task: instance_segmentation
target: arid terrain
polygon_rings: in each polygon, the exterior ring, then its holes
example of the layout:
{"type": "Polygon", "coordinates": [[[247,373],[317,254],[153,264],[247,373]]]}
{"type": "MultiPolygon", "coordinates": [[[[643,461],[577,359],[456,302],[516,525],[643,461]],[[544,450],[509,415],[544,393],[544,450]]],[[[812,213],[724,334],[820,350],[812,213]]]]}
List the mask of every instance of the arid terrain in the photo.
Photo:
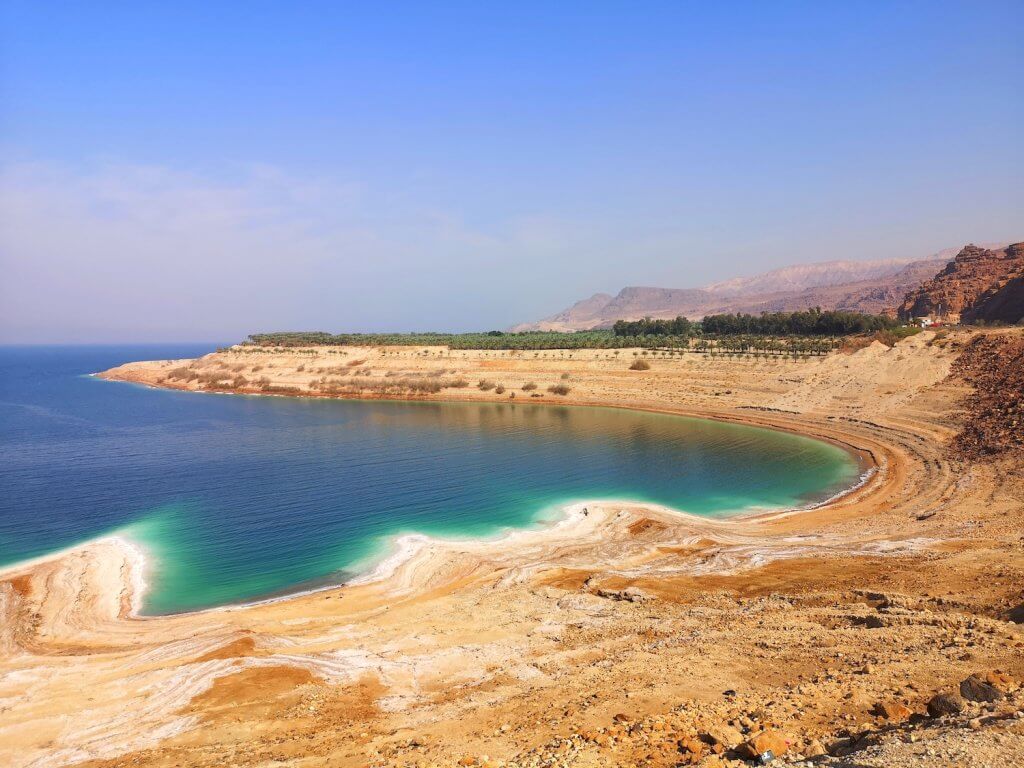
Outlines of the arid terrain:
{"type": "Polygon", "coordinates": [[[196,360],[135,362],[101,376],[151,386],[264,395],[419,398],[606,405],[692,414],[792,430],[837,442],[861,454],[874,470],[862,486],[821,508],[724,520],[694,518],[670,510],[603,501],[573,509],[564,523],[492,542],[423,541],[376,580],[253,605],[156,618],[135,617],[145,565],[130,543],[110,538],[0,572],[0,764],[14,766],[604,766],[747,765],[770,749],[776,766],[802,763],[851,766],[1012,766],[1024,761],[1024,482],[1020,437],[1022,330],[924,332],[888,347],[880,343],[818,357],[644,353],[638,350],[471,351],[432,347],[230,348],[196,360]],[[629,369],[643,355],[650,369],[629,369]]]}

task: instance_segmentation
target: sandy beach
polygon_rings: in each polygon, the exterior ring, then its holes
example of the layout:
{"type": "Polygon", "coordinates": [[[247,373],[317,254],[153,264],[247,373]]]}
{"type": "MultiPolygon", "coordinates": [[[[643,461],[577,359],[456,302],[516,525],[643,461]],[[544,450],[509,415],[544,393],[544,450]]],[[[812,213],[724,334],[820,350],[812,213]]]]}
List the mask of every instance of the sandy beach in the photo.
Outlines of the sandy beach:
{"type": "Polygon", "coordinates": [[[138,617],[146,556],[123,538],[106,538],[0,571],[0,763],[13,766],[334,765],[625,765],[728,764],[706,736],[716,728],[785,734],[787,760],[831,750],[836,760],[856,752],[858,765],[899,765],[930,748],[943,766],[966,744],[991,765],[1024,754],[1024,724],[1021,720],[1024,634],[1011,613],[1024,602],[1024,481],[1019,454],[966,463],[947,449],[964,422],[970,385],[951,371],[970,334],[925,332],[889,348],[876,342],[858,351],[804,359],[681,355],[650,355],[650,371],[629,370],[634,350],[458,351],[436,348],[227,349],[193,361],[142,361],[100,373],[102,378],[151,386],[245,394],[325,396],[322,381],[378,381],[380,389],[358,393],[338,384],[334,396],[508,401],[610,406],[700,416],[787,430],[833,442],[857,453],[868,473],[859,487],[811,509],[710,520],[651,505],[605,499],[574,505],[560,522],[487,540],[443,540],[411,535],[373,572],[351,584],[253,604],[161,617],[138,617]],[[952,691],[969,675],[1005,676],[998,701],[969,704],[960,716],[909,724],[936,693],[952,691]],[[470,383],[422,395],[382,390],[387,382],[429,379],[470,383]],[[679,745],[694,738],[704,745],[698,754],[679,745]]]}

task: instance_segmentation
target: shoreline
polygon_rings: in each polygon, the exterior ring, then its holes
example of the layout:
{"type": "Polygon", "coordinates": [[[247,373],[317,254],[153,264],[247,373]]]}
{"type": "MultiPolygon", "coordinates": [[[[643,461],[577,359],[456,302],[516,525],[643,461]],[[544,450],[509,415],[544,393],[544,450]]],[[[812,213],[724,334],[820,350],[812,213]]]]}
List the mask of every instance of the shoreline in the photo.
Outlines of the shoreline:
{"type": "MultiPolygon", "coordinates": [[[[783,432],[835,445],[850,455],[859,471],[855,482],[822,500],[801,505],[771,509],[752,507],[729,513],[705,516],[654,503],[623,499],[573,501],[558,505],[558,515],[549,521],[501,530],[493,536],[458,538],[437,537],[415,531],[405,531],[389,536],[381,553],[358,565],[367,565],[349,580],[293,591],[283,588],[284,593],[189,610],[147,614],[141,611],[147,586],[142,576],[132,590],[132,608],[126,617],[142,621],[223,611],[233,611],[296,600],[309,595],[353,587],[382,586],[399,571],[430,549],[451,550],[460,546],[471,549],[482,546],[503,550],[502,554],[514,556],[520,537],[556,535],[586,521],[577,511],[590,507],[611,506],[656,510],[681,520],[733,524],[764,522],[822,511],[868,491],[873,480],[881,479],[883,467],[869,447],[855,444],[849,435],[829,429],[828,433],[777,419],[799,415],[794,413],[757,411],[753,414],[737,414],[653,406],[649,404],[593,401],[496,402],[475,397],[311,395],[237,391],[220,389],[198,390],[182,386],[135,381],[104,375],[111,372],[97,372],[84,375],[99,381],[138,385],[152,389],[223,395],[407,402],[445,402],[503,404],[548,407],[573,407],[610,409],[720,422],[783,432]]],[[[143,572],[147,560],[144,545],[115,531],[39,557],[0,566],[0,579],[104,542],[113,542],[123,546],[140,565],[143,572]]],[[[147,360],[152,364],[178,363],[182,360],[147,360]]]]}
{"type": "MultiPolygon", "coordinates": [[[[682,521],[695,521],[737,525],[810,515],[867,495],[873,482],[882,479],[884,467],[870,447],[856,444],[853,437],[838,430],[822,431],[809,425],[796,425],[785,419],[799,414],[783,412],[728,413],[634,403],[591,401],[496,402],[476,397],[311,395],[237,391],[221,389],[198,390],[171,384],[156,384],[104,375],[111,372],[97,372],[85,375],[100,381],[137,385],[152,389],[224,395],[407,402],[444,402],[502,404],[548,407],[602,408],[720,422],[784,432],[835,445],[850,455],[859,471],[855,482],[822,500],[796,506],[771,509],[750,508],[714,516],[702,516],[663,505],[626,499],[588,500],[561,504],[557,517],[540,525],[535,524],[502,530],[493,536],[460,538],[439,537],[408,531],[390,536],[380,556],[366,560],[367,568],[348,581],[323,585],[276,595],[188,610],[165,613],[146,614],[140,611],[146,585],[142,583],[141,592],[133,588],[133,606],[128,617],[142,621],[223,611],[233,611],[297,600],[309,595],[353,587],[382,586],[429,549],[446,550],[484,546],[502,550],[503,555],[514,556],[520,537],[528,535],[555,536],[585,521],[585,517],[573,516],[573,509],[608,505],[661,511],[682,521]]],[[[115,532],[42,556],[0,567],[0,578],[108,540],[120,542],[146,563],[143,545],[115,532]]],[[[150,364],[176,364],[182,360],[149,360],[150,364]]]]}
{"type": "MultiPolygon", "coordinates": [[[[380,555],[364,560],[365,569],[349,580],[293,591],[285,587],[283,594],[170,613],[146,614],[142,612],[147,585],[144,574],[148,560],[145,544],[116,531],[46,554],[0,567],[0,579],[105,542],[115,543],[127,551],[134,562],[133,572],[132,607],[126,618],[146,620],[240,610],[301,599],[306,596],[339,589],[383,584],[429,549],[483,546],[506,550],[503,554],[514,556],[519,539],[567,533],[587,520],[580,510],[610,506],[657,510],[683,521],[737,525],[753,522],[765,522],[824,510],[862,492],[866,493],[874,481],[881,478],[883,468],[872,450],[855,444],[837,433],[824,435],[786,423],[781,424],[774,418],[751,418],[744,414],[730,414],[638,405],[595,402],[546,402],[524,404],[532,406],[569,406],[623,410],[721,422],[779,431],[830,444],[842,449],[851,456],[858,469],[857,481],[821,500],[793,506],[766,509],[749,507],[733,512],[704,516],[656,503],[626,499],[592,499],[559,503],[557,516],[545,521],[534,520],[529,526],[505,529],[490,536],[464,537],[443,537],[411,531],[389,535],[380,555]]],[[[363,401],[489,403],[485,400],[470,398],[463,399],[372,397],[314,396],[210,390],[202,391],[109,378],[97,373],[85,374],[98,380],[139,385],[152,389],[165,389],[207,394],[283,397],[302,399],[338,399],[363,401]]]]}

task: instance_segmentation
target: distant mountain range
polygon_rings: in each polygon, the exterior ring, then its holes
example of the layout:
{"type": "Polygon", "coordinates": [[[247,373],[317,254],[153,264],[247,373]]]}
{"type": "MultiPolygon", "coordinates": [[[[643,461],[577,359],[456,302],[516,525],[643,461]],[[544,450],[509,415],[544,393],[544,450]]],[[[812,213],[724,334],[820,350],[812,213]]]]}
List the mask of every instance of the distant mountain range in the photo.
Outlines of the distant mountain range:
{"type": "MultiPolygon", "coordinates": [[[[736,312],[752,313],[801,310],[816,306],[826,309],[895,314],[905,297],[943,269],[960,249],[950,248],[923,259],[894,259],[863,261],[833,261],[784,267],[751,277],[740,277],[696,288],[625,287],[615,295],[600,293],[578,302],[569,308],[536,322],[517,325],[511,330],[581,330],[610,327],[618,319],[634,320],[645,317],[672,318],[681,315],[695,320],[709,314],[736,312]]],[[[982,245],[986,249],[1005,248],[1005,243],[982,245]]]]}

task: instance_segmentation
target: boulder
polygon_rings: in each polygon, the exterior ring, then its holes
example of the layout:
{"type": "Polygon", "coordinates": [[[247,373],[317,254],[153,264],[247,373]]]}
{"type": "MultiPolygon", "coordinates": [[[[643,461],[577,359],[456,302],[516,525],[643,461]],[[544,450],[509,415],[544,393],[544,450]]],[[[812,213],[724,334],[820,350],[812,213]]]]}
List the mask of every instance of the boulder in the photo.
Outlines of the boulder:
{"type": "Polygon", "coordinates": [[[927,704],[927,709],[928,713],[931,717],[936,718],[948,715],[953,715],[962,712],[964,705],[963,699],[958,694],[938,694],[931,698],[927,704]]]}
{"type": "Polygon", "coordinates": [[[821,742],[817,740],[812,740],[803,751],[803,758],[811,758],[821,756],[827,754],[827,750],[821,742]]]}
{"type": "Polygon", "coordinates": [[[896,701],[878,701],[873,708],[873,714],[893,722],[901,722],[909,718],[913,713],[909,708],[900,702],[896,701]]]}
{"type": "Polygon", "coordinates": [[[979,677],[972,675],[960,683],[959,690],[962,697],[968,701],[981,702],[992,702],[1001,700],[1005,698],[1005,694],[993,685],[987,682],[979,677]]]}
{"type": "Polygon", "coordinates": [[[706,745],[701,741],[694,738],[685,738],[678,741],[678,748],[683,758],[692,764],[697,763],[706,751],[706,745]]]}
{"type": "Polygon", "coordinates": [[[771,729],[765,729],[755,734],[737,748],[736,752],[742,756],[755,760],[765,753],[770,752],[777,756],[781,756],[787,752],[791,742],[785,735],[778,731],[771,729]]]}
{"type": "Polygon", "coordinates": [[[743,741],[743,736],[738,730],[726,724],[721,724],[708,729],[700,738],[713,746],[718,745],[725,749],[731,749],[739,744],[743,741]]]}
{"type": "Polygon", "coordinates": [[[1017,689],[1018,686],[1012,678],[1005,674],[997,671],[989,671],[985,677],[985,681],[992,686],[1004,693],[1010,693],[1017,689]]]}

